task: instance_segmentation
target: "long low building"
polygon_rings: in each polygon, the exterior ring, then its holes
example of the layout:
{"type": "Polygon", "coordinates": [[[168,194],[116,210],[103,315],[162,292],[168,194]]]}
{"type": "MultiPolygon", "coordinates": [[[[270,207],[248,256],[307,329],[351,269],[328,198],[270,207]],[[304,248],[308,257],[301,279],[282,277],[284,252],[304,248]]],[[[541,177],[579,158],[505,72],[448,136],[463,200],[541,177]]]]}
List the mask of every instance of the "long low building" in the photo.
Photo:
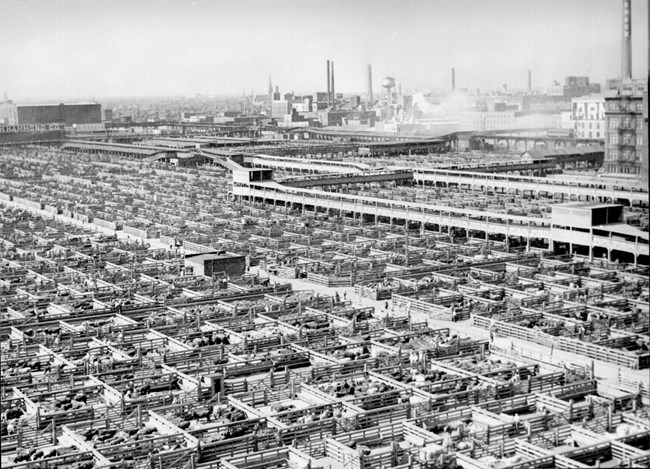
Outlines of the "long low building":
{"type": "Polygon", "coordinates": [[[160,154],[176,154],[177,149],[173,148],[158,147],[126,144],[78,141],[67,141],[60,149],[67,151],[80,152],[94,154],[129,157],[140,159],[151,158],[160,154]]]}
{"type": "Polygon", "coordinates": [[[424,140],[400,141],[396,141],[374,142],[361,145],[358,150],[360,155],[375,156],[386,156],[406,154],[425,154],[445,152],[449,150],[448,142],[440,139],[422,139],[424,140]]]}

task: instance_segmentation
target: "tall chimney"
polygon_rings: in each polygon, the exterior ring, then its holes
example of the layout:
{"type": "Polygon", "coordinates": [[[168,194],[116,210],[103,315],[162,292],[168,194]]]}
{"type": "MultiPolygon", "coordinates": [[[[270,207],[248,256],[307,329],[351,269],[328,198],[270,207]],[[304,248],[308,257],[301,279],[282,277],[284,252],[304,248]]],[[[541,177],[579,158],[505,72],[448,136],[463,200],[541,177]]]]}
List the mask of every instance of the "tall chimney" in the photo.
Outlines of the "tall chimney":
{"type": "Polygon", "coordinates": [[[528,92],[529,94],[532,93],[532,73],[530,69],[528,71],[528,92]]]}
{"type": "Polygon", "coordinates": [[[631,45],[631,0],[623,0],[622,50],[622,79],[627,79],[632,77],[632,68],[631,45]]]}
{"type": "Polygon", "coordinates": [[[455,68],[452,68],[452,92],[455,91],[455,68]]]}
{"type": "Polygon", "coordinates": [[[373,98],[372,81],[372,69],[371,64],[368,64],[368,77],[367,75],[368,82],[367,84],[368,88],[367,93],[368,91],[369,102],[371,106],[374,102],[373,98]]]}
{"type": "Polygon", "coordinates": [[[334,105],[336,100],[335,88],[334,71],[334,63],[332,60],[331,65],[331,83],[332,101],[332,105],[334,105]]]}
{"type": "Polygon", "coordinates": [[[330,74],[330,62],[331,61],[327,60],[327,92],[328,106],[330,105],[331,99],[331,93],[330,74]]]}

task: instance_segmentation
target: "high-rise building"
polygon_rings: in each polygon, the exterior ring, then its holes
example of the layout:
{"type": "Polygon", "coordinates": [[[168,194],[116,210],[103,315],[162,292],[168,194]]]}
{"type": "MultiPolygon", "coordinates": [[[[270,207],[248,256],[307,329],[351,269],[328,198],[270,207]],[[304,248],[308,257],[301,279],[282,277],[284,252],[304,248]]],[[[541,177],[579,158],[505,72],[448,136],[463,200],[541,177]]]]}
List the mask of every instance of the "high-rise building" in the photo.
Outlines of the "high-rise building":
{"type": "Polygon", "coordinates": [[[620,88],[617,92],[605,97],[605,123],[606,133],[605,142],[606,146],[604,166],[604,170],[609,173],[628,174],[639,174],[647,179],[648,156],[647,93],[647,84],[640,80],[623,80],[620,88]]]}
{"type": "Polygon", "coordinates": [[[630,0],[623,0],[622,47],[621,68],[622,80],[607,80],[607,90],[605,98],[606,142],[604,169],[607,173],[638,175],[642,178],[647,180],[648,176],[648,84],[647,80],[631,78],[631,15],[630,0]]]}

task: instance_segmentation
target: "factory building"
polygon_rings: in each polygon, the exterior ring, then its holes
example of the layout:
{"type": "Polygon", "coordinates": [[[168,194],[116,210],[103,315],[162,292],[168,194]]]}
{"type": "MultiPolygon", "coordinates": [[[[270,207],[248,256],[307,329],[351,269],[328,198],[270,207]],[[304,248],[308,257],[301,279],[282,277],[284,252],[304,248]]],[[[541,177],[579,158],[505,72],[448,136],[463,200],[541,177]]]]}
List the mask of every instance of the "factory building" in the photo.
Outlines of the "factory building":
{"type": "Polygon", "coordinates": [[[370,126],[374,126],[376,118],[376,113],[372,111],[334,110],[326,110],[318,112],[319,120],[323,126],[339,126],[351,124],[370,126]]]}
{"type": "Polygon", "coordinates": [[[590,83],[589,77],[585,76],[566,76],[563,84],[556,83],[547,90],[548,94],[554,96],[562,96],[567,98],[571,98],[583,96],[591,94],[596,94],[601,92],[601,85],[596,83],[590,83]]]}
{"type": "Polygon", "coordinates": [[[102,120],[101,104],[94,103],[62,104],[26,105],[17,105],[17,111],[18,123],[23,124],[34,124],[63,123],[67,127],[83,124],[100,124],[102,120]]]}
{"type": "Polygon", "coordinates": [[[509,129],[515,128],[515,111],[469,111],[461,114],[460,123],[460,131],[485,131],[509,129]]]}

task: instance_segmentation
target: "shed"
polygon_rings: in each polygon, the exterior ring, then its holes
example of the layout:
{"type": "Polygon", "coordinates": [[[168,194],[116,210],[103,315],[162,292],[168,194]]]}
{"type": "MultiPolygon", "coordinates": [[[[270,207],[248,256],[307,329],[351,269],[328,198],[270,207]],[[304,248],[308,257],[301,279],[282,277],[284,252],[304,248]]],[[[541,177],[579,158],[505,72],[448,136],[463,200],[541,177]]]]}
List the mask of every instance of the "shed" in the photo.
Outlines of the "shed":
{"type": "Polygon", "coordinates": [[[244,275],[246,268],[246,256],[216,251],[205,253],[189,254],[185,256],[185,265],[186,273],[191,267],[193,275],[202,275],[210,277],[215,274],[220,272],[224,272],[230,277],[244,275]]]}

